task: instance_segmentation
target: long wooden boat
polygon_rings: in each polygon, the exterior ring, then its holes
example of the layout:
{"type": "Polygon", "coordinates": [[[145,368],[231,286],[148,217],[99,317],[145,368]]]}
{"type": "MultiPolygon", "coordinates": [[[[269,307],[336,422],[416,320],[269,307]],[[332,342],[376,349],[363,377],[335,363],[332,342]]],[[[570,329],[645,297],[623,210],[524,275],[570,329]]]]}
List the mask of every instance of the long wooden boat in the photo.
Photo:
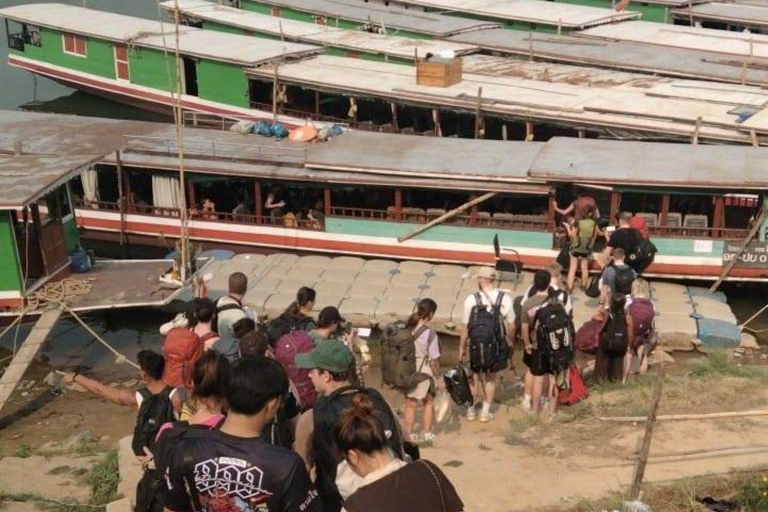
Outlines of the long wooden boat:
{"type": "MultiPolygon", "coordinates": [[[[182,26],[180,41],[184,82],[183,106],[189,111],[239,119],[276,119],[290,126],[304,125],[310,120],[349,124],[358,129],[466,137],[544,139],[556,134],[644,139],[722,141],[759,144],[768,130],[765,95],[754,87],[671,80],[622,81],[619,85],[576,78],[573,83],[553,83],[549,72],[520,77],[514,72],[497,72],[495,63],[488,72],[465,73],[461,82],[446,88],[416,85],[416,69],[391,63],[318,55],[320,47],[236,35],[182,26]]],[[[170,31],[156,22],[58,4],[31,4],[1,9],[0,15],[18,25],[9,28],[9,64],[121,101],[151,108],[168,107],[172,102],[170,91],[177,63],[170,50],[170,31]]]]}
{"type": "Polygon", "coordinates": [[[747,30],[753,33],[765,34],[768,29],[768,5],[760,2],[751,2],[735,1],[733,2],[713,2],[690,5],[682,5],[672,10],[672,16],[676,23],[692,25],[699,24],[705,28],[709,28],[741,32],[747,30]]]}

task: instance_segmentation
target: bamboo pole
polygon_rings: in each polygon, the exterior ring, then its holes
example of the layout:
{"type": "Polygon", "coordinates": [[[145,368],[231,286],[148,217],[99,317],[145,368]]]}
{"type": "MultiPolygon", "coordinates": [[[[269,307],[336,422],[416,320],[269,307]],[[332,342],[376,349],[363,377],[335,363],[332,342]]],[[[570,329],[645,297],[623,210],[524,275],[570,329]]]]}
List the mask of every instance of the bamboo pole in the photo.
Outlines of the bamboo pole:
{"type": "Polygon", "coordinates": [[[279,91],[278,93],[279,77],[279,64],[276,64],[274,69],[273,86],[273,103],[272,105],[273,121],[277,120],[278,101],[278,97],[279,91]]]}
{"type": "Polygon", "coordinates": [[[474,138],[477,139],[479,138],[480,128],[480,116],[482,97],[482,87],[479,87],[478,90],[476,108],[475,127],[474,134],[474,138]]]}
{"type": "Polygon", "coordinates": [[[713,294],[733,268],[749,244],[762,226],[765,216],[765,210],[763,210],[756,220],[754,225],[742,243],[739,249],[728,264],[723,270],[721,274],[714,284],[710,287],[709,292],[713,294]]]}
{"type": "MultiPolygon", "coordinates": [[[[690,414],[668,415],[663,415],[656,418],[657,421],[673,421],[698,420],[735,418],[765,416],[768,416],[768,409],[760,409],[756,410],[729,412],[724,412],[701,414],[690,414]]],[[[646,418],[639,416],[634,417],[601,417],[600,420],[610,422],[627,423],[643,421],[646,418]]]]}
{"type": "Polygon", "coordinates": [[[125,249],[125,207],[127,199],[124,195],[123,186],[123,173],[120,152],[118,149],[115,153],[117,178],[119,205],[119,220],[120,224],[119,239],[121,255],[124,260],[126,256],[125,249]]]}
{"type": "Polygon", "coordinates": [[[406,235],[398,238],[398,242],[403,242],[443,222],[468,209],[497,195],[495,192],[490,192],[485,194],[462,205],[444,214],[423,226],[420,227],[406,235]]]}
{"type": "Polygon", "coordinates": [[[630,493],[630,501],[638,500],[640,496],[640,490],[648,460],[654,427],[656,421],[659,404],[661,398],[665,373],[665,367],[661,364],[655,387],[651,405],[651,409],[647,418],[643,440],[639,458],[636,468],[630,493]]]}
{"type": "Polygon", "coordinates": [[[176,77],[177,81],[176,100],[175,108],[177,112],[176,119],[176,130],[177,146],[179,165],[179,190],[180,212],[180,245],[181,257],[180,280],[185,283],[187,276],[187,269],[189,256],[188,247],[188,216],[186,200],[184,158],[184,132],[183,107],[181,99],[182,87],[182,61],[180,51],[179,33],[180,15],[178,0],[174,0],[175,45],[176,59],[176,77]]]}

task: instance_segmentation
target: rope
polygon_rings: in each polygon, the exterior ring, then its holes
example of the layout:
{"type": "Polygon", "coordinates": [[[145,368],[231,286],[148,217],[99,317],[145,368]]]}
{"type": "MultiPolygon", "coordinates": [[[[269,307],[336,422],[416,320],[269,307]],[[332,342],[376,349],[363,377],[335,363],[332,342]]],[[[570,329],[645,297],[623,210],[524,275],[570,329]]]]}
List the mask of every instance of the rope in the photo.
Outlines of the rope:
{"type": "Polygon", "coordinates": [[[119,352],[110,345],[96,333],[76,314],[65,304],[61,302],[61,305],[67,313],[69,313],[76,320],[99,342],[116,356],[116,363],[126,363],[140,370],[140,366],[130,360],[123,354],[119,352]]]}
{"type": "Polygon", "coordinates": [[[0,334],[0,339],[8,332],[19,322],[20,322],[23,316],[23,315],[24,314],[20,315],[14,319],[12,323],[7,326],[0,334]]]}

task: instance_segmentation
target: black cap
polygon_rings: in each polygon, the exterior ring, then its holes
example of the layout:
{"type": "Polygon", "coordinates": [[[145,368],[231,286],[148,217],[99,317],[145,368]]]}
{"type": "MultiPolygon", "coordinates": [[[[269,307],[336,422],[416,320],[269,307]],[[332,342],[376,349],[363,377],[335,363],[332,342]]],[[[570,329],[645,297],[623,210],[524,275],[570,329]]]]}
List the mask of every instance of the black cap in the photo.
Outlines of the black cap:
{"type": "Polygon", "coordinates": [[[341,317],[339,310],[333,306],[327,306],[321,310],[318,316],[318,324],[322,327],[330,325],[334,323],[341,323],[345,322],[345,319],[341,317]]]}

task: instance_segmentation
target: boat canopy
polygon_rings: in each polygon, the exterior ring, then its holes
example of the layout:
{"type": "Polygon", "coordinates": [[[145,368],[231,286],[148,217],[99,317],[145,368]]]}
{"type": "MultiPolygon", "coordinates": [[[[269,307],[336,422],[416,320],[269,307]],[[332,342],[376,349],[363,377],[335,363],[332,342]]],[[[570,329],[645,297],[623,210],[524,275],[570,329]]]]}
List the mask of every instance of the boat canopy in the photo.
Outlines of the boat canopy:
{"type": "Polygon", "coordinates": [[[768,175],[765,171],[765,166],[768,161],[768,148],[757,148],[744,146],[700,145],[562,138],[556,137],[547,142],[536,158],[529,172],[531,177],[552,182],[574,182],[659,188],[756,189],[768,189],[768,175]]]}
{"type": "MultiPolygon", "coordinates": [[[[149,20],[69,5],[52,3],[48,4],[30,4],[0,9],[0,16],[20,22],[113,41],[128,42],[136,46],[163,49],[174,48],[175,26],[149,20]]],[[[322,52],[322,47],[252,38],[214,31],[208,31],[193,27],[181,26],[179,44],[181,53],[197,57],[249,66],[257,66],[267,62],[287,57],[301,57],[322,52]]]]}
{"type": "Polygon", "coordinates": [[[426,8],[457,12],[501,20],[556,26],[572,29],[582,29],[588,27],[621,21],[639,18],[642,13],[629,11],[619,12],[610,8],[604,8],[539,0],[432,0],[396,0],[400,3],[426,8]]]}
{"type": "Polygon", "coordinates": [[[383,26],[388,30],[405,30],[440,38],[464,32],[499,27],[498,23],[416,11],[392,6],[386,6],[380,3],[364,3],[357,0],[258,0],[259,3],[273,6],[277,8],[292,9],[340,19],[356,21],[365,24],[372,23],[378,26],[383,26]]]}
{"type": "MultiPolygon", "coordinates": [[[[200,20],[214,22],[253,32],[265,33],[275,37],[299,41],[303,43],[388,55],[412,60],[416,52],[422,57],[428,52],[435,53],[442,50],[450,50],[459,56],[477,50],[476,46],[464,43],[423,39],[416,39],[357,30],[341,29],[329,26],[323,26],[307,22],[271,16],[254,12],[221,5],[202,0],[182,0],[177,3],[181,14],[200,20]]],[[[172,0],[159,4],[162,8],[172,11],[175,7],[176,2],[172,0]]]]}
{"type": "Polygon", "coordinates": [[[763,26],[768,25],[768,5],[764,4],[760,6],[758,5],[742,4],[738,2],[730,2],[728,3],[716,2],[694,5],[690,7],[681,7],[672,11],[675,16],[684,19],[692,16],[694,20],[716,21],[724,23],[754,26],[763,26]]]}

